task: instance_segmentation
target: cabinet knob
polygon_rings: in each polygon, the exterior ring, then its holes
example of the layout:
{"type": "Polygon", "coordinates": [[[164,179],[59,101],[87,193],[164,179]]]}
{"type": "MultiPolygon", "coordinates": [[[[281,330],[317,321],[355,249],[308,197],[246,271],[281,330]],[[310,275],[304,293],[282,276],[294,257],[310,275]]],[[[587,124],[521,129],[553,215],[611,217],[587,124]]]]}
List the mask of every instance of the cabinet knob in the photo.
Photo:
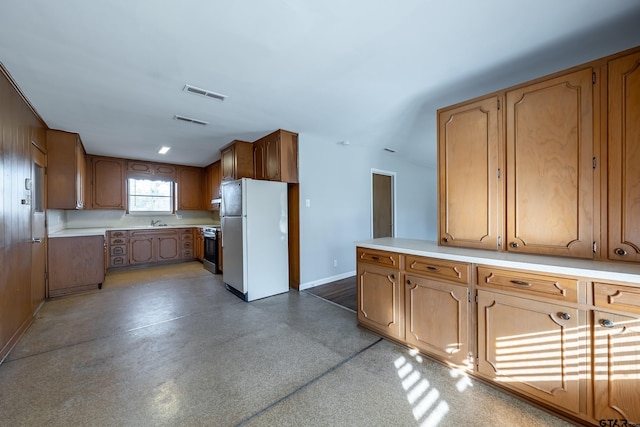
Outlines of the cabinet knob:
{"type": "Polygon", "coordinates": [[[443,237],[442,240],[443,243],[448,243],[449,239],[447,237],[443,237]]]}
{"type": "Polygon", "coordinates": [[[609,319],[604,319],[600,321],[601,326],[608,328],[613,328],[614,326],[614,322],[609,319]]]}
{"type": "Polygon", "coordinates": [[[394,280],[395,280],[396,276],[395,278],[395,274],[391,274],[389,277],[394,280]]]}
{"type": "Polygon", "coordinates": [[[519,246],[520,245],[516,242],[511,242],[510,241],[509,246],[513,248],[518,248],[519,246]]]}
{"type": "Polygon", "coordinates": [[[411,280],[407,279],[409,280],[406,281],[407,285],[411,285],[412,284],[411,280]]]}
{"type": "Polygon", "coordinates": [[[571,318],[570,314],[565,312],[559,314],[559,317],[564,320],[570,320],[571,318]]]}
{"type": "Polygon", "coordinates": [[[614,248],[614,253],[619,256],[622,256],[627,255],[627,251],[621,248],[616,248],[615,250],[614,248]]]}

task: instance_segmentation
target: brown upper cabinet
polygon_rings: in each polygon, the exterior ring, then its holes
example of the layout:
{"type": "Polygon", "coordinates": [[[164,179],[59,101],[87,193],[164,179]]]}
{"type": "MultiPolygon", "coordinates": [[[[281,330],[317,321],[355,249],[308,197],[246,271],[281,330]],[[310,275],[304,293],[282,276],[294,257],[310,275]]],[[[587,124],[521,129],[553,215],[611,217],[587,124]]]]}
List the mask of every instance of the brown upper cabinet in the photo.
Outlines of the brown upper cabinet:
{"type": "Polygon", "coordinates": [[[220,202],[213,203],[212,200],[221,198],[220,190],[221,186],[221,161],[216,161],[205,168],[205,198],[204,205],[209,210],[219,210],[220,206],[220,202]]]}
{"type": "Polygon", "coordinates": [[[92,186],[91,187],[91,209],[105,209],[122,210],[127,208],[126,172],[127,164],[124,159],[108,157],[92,156],[88,156],[91,167],[92,186]]]}
{"type": "Polygon", "coordinates": [[[640,262],[640,51],[608,62],[608,232],[608,247],[607,254],[608,259],[640,262]]]}
{"type": "Polygon", "coordinates": [[[235,180],[242,178],[253,178],[253,147],[252,143],[243,141],[236,140],[227,146],[221,149],[221,181],[235,180]]]}
{"type": "Polygon", "coordinates": [[[509,91],[506,95],[506,128],[507,250],[515,252],[568,256],[582,258],[593,258],[593,199],[594,183],[593,160],[593,69],[588,68],[509,91]]]}
{"type": "Polygon", "coordinates": [[[298,183],[298,134],[284,130],[278,130],[258,140],[253,143],[254,173],[255,179],[278,181],[292,183],[298,183]]]}
{"type": "Polygon", "coordinates": [[[56,130],[47,130],[48,182],[48,209],[83,209],[85,205],[86,164],[85,151],[79,134],[56,130]]]}
{"type": "Polygon", "coordinates": [[[127,176],[133,178],[166,180],[175,182],[177,178],[177,165],[158,163],[134,160],[129,160],[127,163],[127,176]]]}
{"type": "Polygon", "coordinates": [[[202,203],[203,185],[203,175],[202,168],[194,167],[181,166],[177,168],[177,210],[201,210],[204,208],[202,203]]]}
{"type": "Polygon", "coordinates": [[[501,171],[502,135],[501,131],[502,117],[498,109],[500,97],[496,95],[438,111],[439,211],[439,236],[441,244],[449,246],[470,247],[491,250],[497,250],[503,216],[503,193],[502,182],[499,178],[501,171]]]}
{"type": "Polygon", "coordinates": [[[438,110],[438,145],[439,243],[444,245],[591,259],[602,258],[640,262],[640,167],[640,119],[640,46],[574,68],[446,108],[438,110]]]}

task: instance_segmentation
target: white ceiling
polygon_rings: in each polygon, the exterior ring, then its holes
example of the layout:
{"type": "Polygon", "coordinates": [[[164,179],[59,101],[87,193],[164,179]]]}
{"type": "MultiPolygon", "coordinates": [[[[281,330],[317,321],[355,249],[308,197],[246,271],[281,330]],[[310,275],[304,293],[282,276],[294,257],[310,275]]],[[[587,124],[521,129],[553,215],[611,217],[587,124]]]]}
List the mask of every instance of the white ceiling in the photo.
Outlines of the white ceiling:
{"type": "Polygon", "coordinates": [[[435,109],[640,44],[640,0],[491,0],[479,1],[387,0],[111,0],[102,2],[81,0],[2,0],[0,7],[0,59],[49,127],[80,133],[88,153],[202,166],[218,158],[218,149],[235,138],[252,141],[279,128],[316,136],[330,144],[345,140],[375,149],[394,148],[398,155],[429,166],[433,165],[435,109]],[[185,83],[229,96],[223,103],[183,92],[185,83]],[[211,122],[206,127],[173,120],[176,114],[211,122]],[[161,144],[174,147],[165,157],[156,153],[161,144]]]}

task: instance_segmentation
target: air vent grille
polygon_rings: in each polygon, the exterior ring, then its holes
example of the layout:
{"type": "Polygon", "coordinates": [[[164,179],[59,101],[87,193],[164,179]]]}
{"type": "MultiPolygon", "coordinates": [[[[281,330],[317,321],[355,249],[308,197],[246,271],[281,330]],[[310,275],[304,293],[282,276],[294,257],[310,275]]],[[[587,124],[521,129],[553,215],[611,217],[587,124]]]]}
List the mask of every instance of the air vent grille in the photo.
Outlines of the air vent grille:
{"type": "Polygon", "coordinates": [[[222,94],[207,90],[189,85],[185,85],[183,91],[191,93],[197,95],[202,96],[221,101],[223,101],[228,97],[222,94]]]}
{"type": "Polygon", "coordinates": [[[205,126],[209,124],[209,122],[197,119],[179,115],[175,115],[173,119],[186,122],[205,126]]]}
{"type": "Polygon", "coordinates": [[[384,150],[391,153],[395,153],[396,151],[396,150],[389,148],[384,148],[384,150]]]}

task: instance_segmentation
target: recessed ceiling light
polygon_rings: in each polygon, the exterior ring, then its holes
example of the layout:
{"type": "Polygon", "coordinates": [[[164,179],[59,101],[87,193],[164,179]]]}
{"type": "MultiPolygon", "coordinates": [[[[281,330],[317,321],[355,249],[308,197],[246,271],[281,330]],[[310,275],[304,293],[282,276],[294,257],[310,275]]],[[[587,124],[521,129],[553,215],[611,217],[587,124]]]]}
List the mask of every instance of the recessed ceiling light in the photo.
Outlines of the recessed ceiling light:
{"type": "Polygon", "coordinates": [[[197,95],[198,95],[221,101],[224,101],[228,96],[208,90],[189,85],[184,85],[183,91],[197,95]]]}
{"type": "Polygon", "coordinates": [[[158,153],[161,154],[165,154],[169,151],[171,147],[163,146],[159,149],[158,153]]]}

